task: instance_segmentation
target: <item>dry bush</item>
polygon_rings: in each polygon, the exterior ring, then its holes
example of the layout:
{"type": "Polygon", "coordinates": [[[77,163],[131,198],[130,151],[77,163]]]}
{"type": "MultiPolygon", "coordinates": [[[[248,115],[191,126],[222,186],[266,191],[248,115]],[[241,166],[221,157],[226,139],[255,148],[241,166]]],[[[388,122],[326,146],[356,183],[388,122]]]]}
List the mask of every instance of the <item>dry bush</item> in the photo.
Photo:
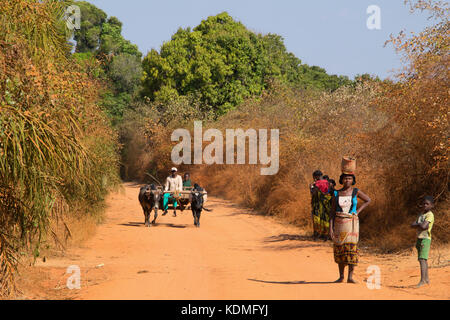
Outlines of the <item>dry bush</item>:
{"type": "Polygon", "coordinates": [[[149,176],[149,174],[163,183],[168,171],[173,165],[171,162],[171,151],[176,142],[171,142],[171,135],[174,130],[178,128],[186,128],[193,127],[193,119],[207,119],[212,117],[212,113],[206,113],[200,111],[197,104],[183,97],[179,99],[163,102],[136,101],[125,114],[123,123],[120,126],[120,141],[123,146],[122,153],[122,160],[121,175],[124,180],[132,180],[155,183],[155,180],[149,176]]]}
{"type": "MultiPolygon", "coordinates": [[[[372,203],[361,216],[361,237],[363,241],[386,252],[409,247],[414,238],[414,230],[409,230],[409,225],[416,217],[416,205],[418,198],[426,193],[439,194],[445,199],[446,189],[432,189],[427,181],[420,183],[416,179],[414,184],[407,178],[426,173],[428,168],[423,162],[432,151],[433,145],[422,143],[423,150],[399,149],[398,139],[420,139],[413,134],[424,136],[423,132],[416,132],[409,126],[402,127],[396,120],[395,109],[386,110],[385,106],[377,103],[386,94],[385,87],[388,83],[367,82],[353,88],[342,88],[333,93],[313,94],[300,93],[278,88],[258,101],[250,101],[210,125],[218,129],[233,128],[280,128],[280,170],[276,176],[259,176],[259,166],[239,165],[202,166],[198,168],[192,167],[194,180],[198,178],[211,192],[268,214],[280,216],[287,221],[303,226],[310,226],[310,197],[308,187],[314,170],[320,169],[338,182],[340,171],[340,160],[343,155],[352,155],[358,159],[357,186],[372,198],[372,203]],[[386,137],[389,127],[398,127],[397,136],[386,137]]],[[[435,239],[445,242],[449,240],[448,231],[440,226],[435,229],[435,239]]],[[[449,203],[445,202],[437,206],[436,222],[447,224],[440,215],[449,203]]],[[[434,179],[445,179],[448,171],[434,172],[434,179]]]]}
{"type": "MultiPolygon", "coordinates": [[[[280,170],[276,176],[260,176],[259,165],[203,166],[197,169],[193,168],[195,172],[194,179],[198,177],[216,177],[202,181],[210,191],[250,207],[258,209],[267,214],[282,216],[288,221],[304,226],[310,225],[310,205],[309,184],[312,179],[312,172],[319,169],[338,181],[341,156],[345,154],[360,155],[354,145],[355,141],[359,138],[358,134],[369,130],[370,122],[382,121],[373,117],[378,113],[369,111],[369,103],[376,94],[376,88],[368,85],[355,88],[343,88],[334,93],[300,92],[276,86],[259,100],[249,101],[212,124],[212,127],[224,130],[228,128],[255,128],[278,128],[280,132],[280,170]]],[[[361,161],[359,172],[360,187],[369,193],[374,188],[366,187],[367,183],[363,182],[370,176],[371,171],[366,169],[361,161]]]]}
{"type": "Polygon", "coordinates": [[[62,255],[66,249],[72,246],[77,246],[81,245],[91,238],[95,234],[98,224],[102,222],[103,217],[100,213],[104,206],[100,205],[90,211],[91,214],[86,215],[86,209],[81,206],[80,208],[72,208],[71,210],[58,215],[54,215],[50,220],[48,229],[49,231],[42,240],[41,245],[41,257],[46,257],[58,255],[62,255]]]}
{"type": "MultiPolygon", "coordinates": [[[[372,203],[361,215],[361,241],[385,252],[394,252],[411,246],[415,238],[414,230],[408,226],[416,219],[418,199],[426,194],[432,194],[437,200],[435,211],[436,221],[432,237],[439,242],[448,242],[450,238],[448,217],[449,157],[450,143],[448,118],[449,61],[449,38],[448,6],[430,0],[417,2],[413,7],[422,10],[429,10],[439,23],[408,39],[403,34],[391,40],[397,49],[405,53],[406,67],[399,75],[396,83],[388,81],[361,80],[353,87],[341,88],[333,92],[298,91],[281,87],[274,83],[260,98],[249,100],[215,121],[208,121],[203,124],[204,130],[208,128],[224,129],[275,128],[280,129],[280,170],[275,176],[261,176],[257,165],[218,165],[186,166],[182,169],[191,171],[193,180],[205,186],[210,193],[238,202],[266,214],[281,216],[287,221],[309,227],[311,223],[309,184],[314,170],[320,169],[338,182],[340,171],[340,162],[343,155],[350,155],[357,158],[357,186],[372,198],[372,203]]],[[[173,128],[183,125],[187,128],[192,128],[189,122],[175,119],[163,128],[164,132],[157,134],[158,139],[151,139],[144,144],[153,146],[145,169],[170,167],[170,133],[173,128]]]]}
{"type": "MultiPolygon", "coordinates": [[[[428,184],[417,184],[411,189],[402,177],[417,174],[417,166],[400,166],[396,152],[397,140],[385,138],[386,128],[393,126],[400,127],[399,134],[411,134],[409,128],[401,128],[391,110],[387,112],[384,105],[377,104],[386,92],[384,87],[390,84],[369,81],[352,88],[342,88],[332,93],[300,92],[275,85],[259,99],[250,100],[216,121],[205,121],[202,129],[215,128],[221,130],[242,128],[267,129],[276,128],[280,129],[280,170],[275,176],[261,176],[259,165],[200,165],[182,166],[182,170],[191,171],[192,179],[206,187],[210,193],[232,200],[262,213],[281,217],[286,221],[305,227],[311,227],[309,184],[312,180],[312,172],[320,169],[338,182],[340,171],[340,162],[343,155],[352,155],[358,159],[357,186],[372,198],[372,203],[361,216],[361,239],[366,243],[386,252],[395,251],[410,246],[414,238],[414,230],[409,230],[409,224],[416,218],[415,203],[417,198],[427,190],[428,184]]],[[[151,140],[153,159],[147,163],[147,170],[156,163],[165,164],[158,167],[163,173],[171,166],[170,153],[173,143],[168,143],[172,127],[164,127],[164,134],[157,135],[158,139],[151,140]]],[[[434,238],[448,242],[448,232],[437,226],[434,238]]],[[[421,154],[409,153],[407,159],[421,161],[421,154]]],[[[185,122],[184,127],[193,129],[191,122],[185,122]]],[[[437,220],[441,209],[437,209],[437,220]]]]}
{"type": "Polygon", "coordinates": [[[26,0],[0,1],[0,28],[9,32],[0,34],[0,264],[3,273],[0,279],[0,295],[9,295],[14,288],[13,277],[18,260],[19,251],[31,252],[36,257],[40,256],[41,245],[46,238],[52,236],[51,220],[76,211],[93,214],[92,208],[101,203],[109,190],[119,182],[117,135],[110,127],[105,115],[97,104],[100,84],[90,78],[83,68],[67,57],[66,42],[58,15],[66,3],[57,1],[38,2],[26,0]]]}

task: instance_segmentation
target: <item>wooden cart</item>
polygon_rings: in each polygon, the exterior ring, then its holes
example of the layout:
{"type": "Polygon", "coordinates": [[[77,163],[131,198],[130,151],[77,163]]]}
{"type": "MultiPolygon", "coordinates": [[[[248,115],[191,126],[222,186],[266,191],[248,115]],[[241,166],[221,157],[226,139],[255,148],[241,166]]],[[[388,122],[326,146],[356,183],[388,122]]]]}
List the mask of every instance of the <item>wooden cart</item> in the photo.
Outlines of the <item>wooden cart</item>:
{"type": "MultiPolygon", "coordinates": [[[[189,209],[189,197],[192,191],[193,187],[183,187],[183,190],[181,191],[176,192],[172,191],[163,191],[165,187],[159,186],[156,188],[161,192],[162,196],[163,194],[170,193],[177,201],[177,205],[178,203],[177,209],[184,211],[185,209],[189,209]]],[[[174,209],[173,204],[173,202],[169,202],[168,207],[168,209],[174,209]]],[[[162,203],[163,205],[163,197],[161,197],[161,203],[160,207],[161,209],[163,208],[162,203]]],[[[204,190],[202,193],[206,193],[204,190]]]]}

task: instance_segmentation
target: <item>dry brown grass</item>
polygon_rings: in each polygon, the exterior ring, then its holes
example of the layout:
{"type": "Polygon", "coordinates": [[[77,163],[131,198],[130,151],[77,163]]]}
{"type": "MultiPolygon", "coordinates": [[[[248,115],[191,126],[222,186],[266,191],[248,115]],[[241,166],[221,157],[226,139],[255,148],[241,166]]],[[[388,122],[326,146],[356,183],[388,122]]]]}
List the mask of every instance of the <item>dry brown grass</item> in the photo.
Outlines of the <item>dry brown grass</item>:
{"type": "MultiPolygon", "coordinates": [[[[364,243],[385,252],[394,252],[410,247],[414,240],[414,231],[408,227],[416,217],[416,199],[427,192],[429,184],[417,181],[413,189],[409,184],[409,177],[419,174],[424,175],[427,168],[406,165],[411,162],[422,163],[429,147],[424,143],[422,153],[408,153],[406,148],[392,153],[403,133],[411,134],[410,130],[398,130],[395,140],[386,140],[386,134],[392,127],[393,115],[385,112],[384,107],[373,104],[384,91],[380,84],[368,82],[353,88],[344,88],[332,93],[299,92],[275,86],[258,100],[250,100],[216,121],[204,122],[203,129],[216,128],[223,132],[227,128],[280,129],[280,170],[275,176],[260,176],[260,165],[201,165],[181,166],[180,171],[190,171],[193,180],[206,187],[210,193],[233,201],[267,215],[275,215],[286,221],[311,230],[309,183],[312,179],[312,172],[319,169],[339,182],[341,156],[352,155],[358,159],[357,186],[372,198],[372,204],[361,215],[361,238],[364,243]],[[400,151],[407,157],[403,162],[398,156],[400,151]]],[[[174,127],[159,127],[160,131],[148,147],[146,154],[138,153],[140,157],[150,159],[144,167],[148,170],[152,169],[163,177],[171,166],[170,151],[173,144],[167,142],[174,127]]],[[[450,239],[447,229],[448,205],[443,192],[436,208],[436,226],[433,233],[437,242],[446,242],[450,239]]],[[[184,127],[192,130],[192,123],[186,122],[184,127]]]]}
{"type": "MultiPolygon", "coordinates": [[[[201,183],[213,194],[222,196],[266,214],[279,216],[290,222],[305,226],[310,225],[310,197],[308,188],[314,170],[320,169],[338,182],[340,162],[343,155],[351,155],[357,159],[357,186],[372,198],[372,203],[361,215],[361,240],[385,252],[394,252],[411,246],[415,239],[414,231],[409,226],[416,219],[418,199],[428,194],[436,198],[435,214],[436,220],[433,232],[433,240],[444,244],[450,241],[449,202],[448,192],[450,179],[449,160],[450,144],[448,114],[450,77],[448,5],[430,0],[414,2],[412,8],[427,11],[436,21],[435,25],[426,28],[423,32],[406,37],[403,33],[390,41],[398,51],[403,53],[406,62],[405,69],[398,74],[398,82],[380,82],[361,78],[352,88],[341,88],[332,93],[324,92],[296,91],[274,85],[260,97],[247,101],[216,121],[204,123],[203,127],[221,129],[276,128],[280,130],[280,169],[277,175],[265,177],[260,175],[257,166],[241,165],[185,166],[180,169],[191,171],[193,180],[201,183]]],[[[170,134],[175,126],[193,127],[188,119],[176,119],[171,123],[153,128],[159,132],[147,136],[146,149],[137,154],[147,153],[145,169],[165,173],[172,165],[170,159],[170,134]]],[[[135,126],[132,131],[140,131],[144,126],[135,126]]],[[[129,127],[137,123],[128,121],[129,127]]]]}
{"type": "Polygon", "coordinates": [[[19,254],[30,248],[34,257],[40,257],[42,240],[53,235],[50,225],[53,216],[61,220],[63,216],[76,212],[80,208],[84,214],[90,214],[91,208],[101,203],[111,187],[121,182],[118,175],[119,159],[117,133],[111,128],[108,120],[98,104],[100,83],[88,75],[85,69],[70,58],[64,32],[64,26],[59,14],[66,4],[60,1],[47,1],[9,0],[0,2],[0,29],[8,32],[0,32],[0,266],[0,296],[10,294],[14,289],[13,277],[19,254]]]}
{"type": "MultiPolygon", "coordinates": [[[[80,213],[72,213],[74,212],[67,213],[57,219],[52,219],[50,224],[49,231],[47,235],[45,243],[48,255],[64,253],[62,252],[69,247],[80,246],[88,240],[95,234],[97,225],[102,222],[103,217],[99,210],[96,214],[90,214],[88,215],[80,213]]],[[[45,249],[41,255],[45,255],[45,249]]]]}

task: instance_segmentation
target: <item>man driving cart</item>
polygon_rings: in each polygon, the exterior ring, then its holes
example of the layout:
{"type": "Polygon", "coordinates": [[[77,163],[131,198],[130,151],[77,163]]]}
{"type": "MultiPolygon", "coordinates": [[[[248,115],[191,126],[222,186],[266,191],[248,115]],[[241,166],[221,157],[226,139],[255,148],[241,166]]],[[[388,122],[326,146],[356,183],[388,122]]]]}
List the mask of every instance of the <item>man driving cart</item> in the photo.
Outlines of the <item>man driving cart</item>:
{"type": "Polygon", "coordinates": [[[173,206],[174,210],[173,216],[176,217],[176,209],[178,205],[177,199],[181,195],[176,193],[183,190],[183,182],[181,176],[177,174],[177,168],[173,167],[171,170],[171,175],[167,177],[164,189],[165,192],[163,198],[163,207],[164,211],[163,216],[167,214],[168,210],[169,201],[173,202],[173,206]]]}

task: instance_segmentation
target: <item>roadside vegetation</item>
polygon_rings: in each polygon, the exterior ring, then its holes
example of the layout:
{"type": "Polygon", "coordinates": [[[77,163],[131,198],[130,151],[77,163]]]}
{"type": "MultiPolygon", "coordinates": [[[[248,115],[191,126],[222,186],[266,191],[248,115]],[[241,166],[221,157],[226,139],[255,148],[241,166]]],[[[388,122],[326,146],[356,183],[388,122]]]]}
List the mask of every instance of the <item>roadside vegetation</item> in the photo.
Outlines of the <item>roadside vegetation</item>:
{"type": "MultiPolygon", "coordinates": [[[[147,79],[144,83],[144,91],[149,99],[128,111],[121,126],[122,137],[126,143],[123,173],[126,178],[154,182],[149,174],[162,180],[172,165],[170,158],[172,148],[176,143],[170,143],[170,136],[175,128],[188,128],[192,133],[194,120],[204,120],[203,127],[224,130],[228,128],[280,129],[280,171],[275,176],[260,176],[260,165],[223,165],[183,166],[181,170],[190,171],[194,180],[199,182],[210,192],[238,202],[263,214],[276,215],[288,221],[311,229],[309,184],[314,170],[320,169],[338,182],[341,156],[350,154],[358,159],[357,186],[370,196],[373,202],[361,217],[361,237],[364,242],[383,252],[393,252],[410,247],[415,233],[408,225],[416,218],[417,198],[429,194],[437,200],[433,238],[443,244],[449,241],[449,130],[448,118],[449,58],[449,35],[448,4],[437,1],[406,1],[412,11],[426,11],[435,24],[417,35],[402,33],[387,40],[387,46],[393,46],[403,58],[404,67],[393,81],[376,79],[368,75],[357,76],[353,81],[343,81],[344,85],[328,87],[330,78],[325,75],[323,82],[308,82],[301,76],[295,77],[295,68],[278,68],[285,71],[265,79],[252,97],[244,93],[236,105],[209,103],[210,109],[203,108],[205,100],[197,99],[192,104],[190,92],[197,98],[202,96],[202,90],[209,91],[208,86],[199,86],[200,92],[190,89],[188,80],[193,79],[185,69],[179,70],[175,66],[189,67],[184,61],[191,42],[213,46],[215,52],[222,52],[217,46],[230,29],[237,28],[248,44],[250,35],[242,30],[242,25],[231,21],[227,15],[212,16],[192,30],[180,30],[162,48],[160,53],[153,51],[143,60],[147,79]],[[219,39],[213,38],[211,29],[220,35],[219,39]],[[228,20],[231,25],[217,32],[228,20]]],[[[289,54],[276,55],[274,64],[292,66],[289,54]]],[[[282,47],[277,37],[270,36],[254,36],[263,42],[270,39],[282,47]]],[[[232,76],[228,83],[233,83],[232,76]]]]}
{"type": "Polygon", "coordinates": [[[101,84],[90,77],[86,71],[70,54],[65,27],[60,15],[65,9],[67,2],[55,1],[4,0],[0,4],[0,124],[0,295],[10,295],[14,290],[14,277],[20,257],[30,254],[37,259],[43,249],[55,241],[59,241],[55,228],[63,225],[70,238],[70,229],[65,220],[65,216],[82,218],[96,213],[108,191],[119,183],[118,169],[119,165],[118,140],[117,134],[110,128],[110,122],[98,104],[101,84]]]}
{"type": "Polygon", "coordinates": [[[404,67],[393,81],[379,79],[364,73],[352,80],[344,76],[330,75],[323,68],[307,65],[288,51],[279,35],[254,33],[225,12],[206,18],[193,28],[180,29],[159,49],[143,55],[136,46],[122,36],[122,22],[86,1],[66,1],[2,0],[0,7],[0,297],[14,292],[14,277],[17,266],[23,256],[41,257],[43,249],[53,245],[64,246],[61,239],[76,238],[70,224],[89,230],[82,221],[100,221],[102,205],[108,192],[120,184],[120,179],[154,183],[152,176],[162,181],[172,165],[170,136],[175,128],[193,129],[193,120],[203,120],[203,128],[280,129],[280,170],[276,176],[260,176],[260,165],[220,166],[184,166],[179,169],[190,171],[193,179],[213,194],[233,200],[267,215],[273,215],[306,228],[310,227],[310,197],[308,188],[313,170],[320,169],[338,181],[340,160],[343,155],[354,155],[358,160],[357,183],[374,201],[361,218],[361,239],[382,252],[394,252],[410,246],[414,236],[408,226],[415,217],[416,198],[431,193],[437,200],[433,238],[444,244],[450,240],[449,185],[449,42],[448,4],[441,1],[406,1],[412,10],[426,11],[436,23],[418,34],[392,36],[387,45],[394,47],[404,59],[404,67]],[[71,33],[60,16],[69,4],[77,4],[81,10],[81,29],[71,33]]]}

